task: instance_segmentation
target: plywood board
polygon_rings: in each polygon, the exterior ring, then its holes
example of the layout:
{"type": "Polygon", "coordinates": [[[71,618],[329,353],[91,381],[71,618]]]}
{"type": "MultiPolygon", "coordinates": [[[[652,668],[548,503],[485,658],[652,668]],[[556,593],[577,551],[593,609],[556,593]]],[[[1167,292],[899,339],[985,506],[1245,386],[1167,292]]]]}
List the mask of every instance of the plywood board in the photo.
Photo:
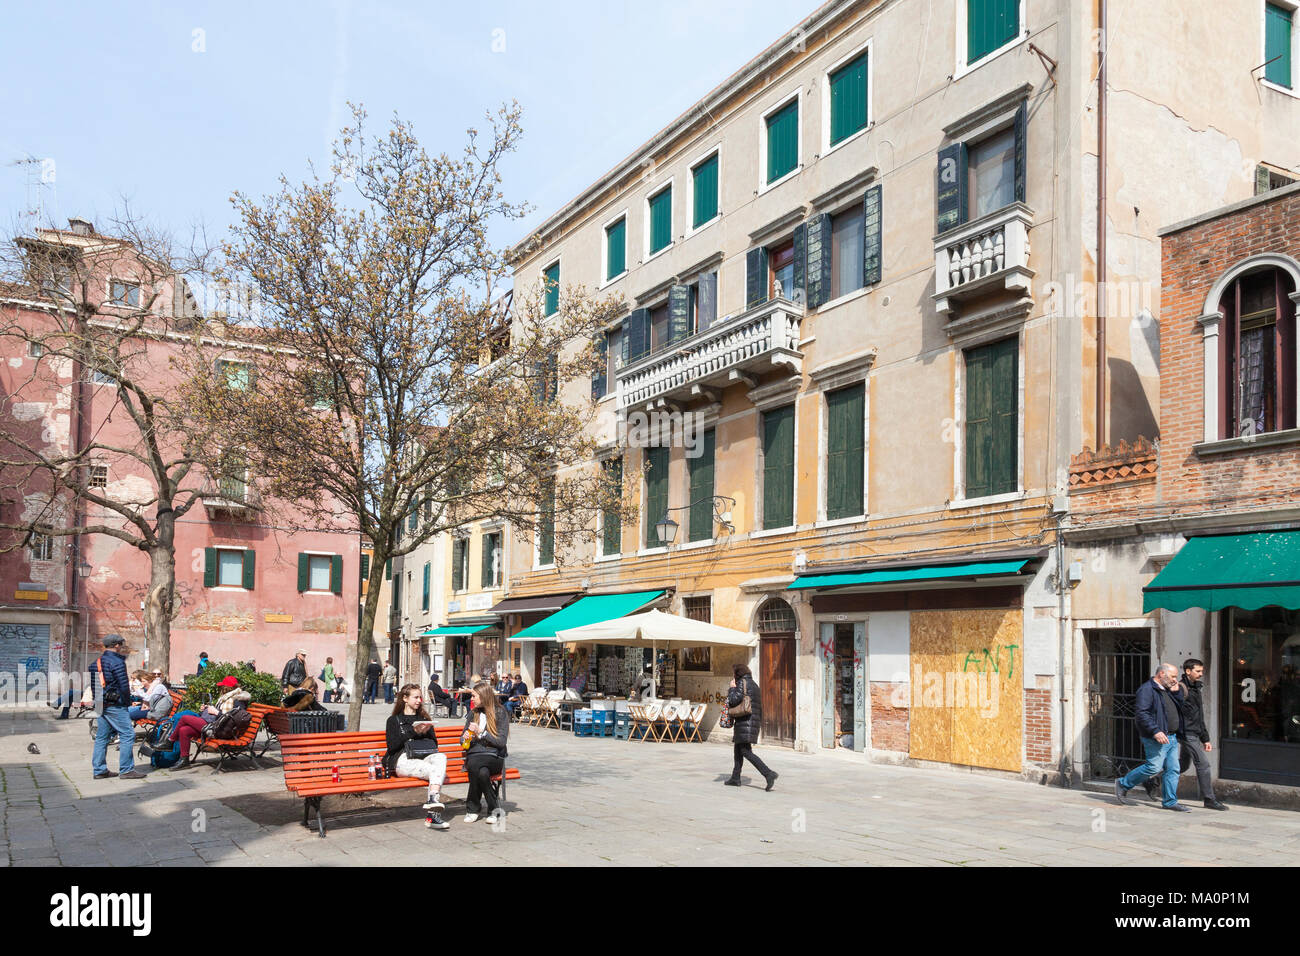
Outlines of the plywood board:
{"type": "Polygon", "coordinates": [[[1022,768],[1023,676],[1024,663],[1023,612],[1019,610],[991,610],[950,611],[957,679],[952,724],[952,761],[959,764],[1014,771],[1022,768]]]}
{"type": "Polygon", "coordinates": [[[953,641],[951,627],[951,612],[940,611],[912,612],[910,616],[911,690],[909,753],[912,758],[945,762],[952,762],[952,711],[943,702],[943,676],[953,670],[953,641]]]}

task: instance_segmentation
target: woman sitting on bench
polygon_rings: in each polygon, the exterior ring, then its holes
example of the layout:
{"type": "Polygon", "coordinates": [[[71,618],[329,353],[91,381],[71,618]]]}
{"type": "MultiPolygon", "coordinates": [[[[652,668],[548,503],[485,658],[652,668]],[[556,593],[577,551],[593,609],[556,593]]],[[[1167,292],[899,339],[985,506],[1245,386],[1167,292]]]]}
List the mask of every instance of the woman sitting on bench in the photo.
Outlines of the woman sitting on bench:
{"type": "Polygon", "coordinates": [[[445,806],[440,797],[440,790],[446,776],[447,756],[437,751],[437,741],[433,723],[424,707],[421,690],[417,684],[406,684],[401,689],[386,726],[386,752],[382,764],[391,775],[428,780],[429,784],[427,800],[423,808],[431,812],[430,828],[449,830],[449,825],[442,820],[439,813],[445,806]],[[407,744],[413,741],[427,741],[421,749],[431,749],[431,752],[419,757],[407,756],[406,751],[407,744]]]}
{"type": "Polygon", "coordinates": [[[507,754],[506,742],[510,720],[505,708],[500,705],[490,683],[480,680],[472,689],[470,711],[466,719],[464,738],[468,738],[465,766],[469,781],[465,822],[472,823],[479,819],[480,797],[487,802],[486,822],[494,822],[494,814],[498,806],[497,795],[490,778],[504,772],[504,761],[507,754]]]}

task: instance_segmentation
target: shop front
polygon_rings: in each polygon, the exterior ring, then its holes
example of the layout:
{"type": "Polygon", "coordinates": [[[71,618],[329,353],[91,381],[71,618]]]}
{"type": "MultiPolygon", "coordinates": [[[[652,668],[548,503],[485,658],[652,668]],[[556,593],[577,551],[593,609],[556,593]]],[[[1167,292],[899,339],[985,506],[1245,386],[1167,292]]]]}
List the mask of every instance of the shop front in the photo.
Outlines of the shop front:
{"type": "Polygon", "coordinates": [[[531,687],[543,686],[543,667],[547,666],[547,677],[551,676],[547,658],[555,652],[555,648],[547,647],[545,642],[517,642],[513,637],[580,598],[582,593],[572,591],[501,600],[489,610],[498,617],[502,626],[502,654],[512,673],[520,673],[525,684],[531,687]]]}
{"type": "Polygon", "coordinates": [[[1218,696],[1219,729],[1219,778],[1300,788],[1300,530],[1216,534],[1191,538],[1144,591],[1144,609],[1180,613],[1197,607],[1211,613],[1214,651],[1206,687],[1218,696]]]}

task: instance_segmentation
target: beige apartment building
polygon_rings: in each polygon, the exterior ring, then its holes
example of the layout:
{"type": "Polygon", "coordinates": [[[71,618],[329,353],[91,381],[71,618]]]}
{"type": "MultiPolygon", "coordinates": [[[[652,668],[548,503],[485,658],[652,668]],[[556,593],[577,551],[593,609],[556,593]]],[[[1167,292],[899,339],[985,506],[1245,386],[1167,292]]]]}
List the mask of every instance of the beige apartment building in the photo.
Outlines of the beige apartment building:
{"type": "MultiPolygon", "coordinates": [[[[1070,524],[1070,457],[1084,449],[1159,437],[1160,226],[1251,195],[1261,177],[1282,183],[1294,173],[1300,113],[1291,81],[1291,4],[1246,0],[1204,6],[1167,2],[1115,5],[1042,0],[839,0],[823,5],[546,220],[515,249],[515,290],[539,290],[552,313],[575,285],[622,295],[628,309],[605,333],[606,373],[568,388],[563,401],[595,401],[600,458],[640,500],[639,524],[604,527],[588,552],[556,556],[547,535],[506,550],[505,608],[495,611],[530,683],[566,683],[575,665],[545,623],[555,608],[604,594],[760,635],[755,652],[681,653],[658,663],[676,695],[717,702],[737,661],[748,662],[762,688],[765,739],[802,748],[846,747],[878,760],[929,762],[1012,772],[1035,778],[1060,770],[1063,695],[1080,655],[1069,621],[1077,567],[1058,575],[1058,530],[1070,524]]],[[[581,663],[603,691],[637,666],[607,662],[599,650],[581,663]]]]}

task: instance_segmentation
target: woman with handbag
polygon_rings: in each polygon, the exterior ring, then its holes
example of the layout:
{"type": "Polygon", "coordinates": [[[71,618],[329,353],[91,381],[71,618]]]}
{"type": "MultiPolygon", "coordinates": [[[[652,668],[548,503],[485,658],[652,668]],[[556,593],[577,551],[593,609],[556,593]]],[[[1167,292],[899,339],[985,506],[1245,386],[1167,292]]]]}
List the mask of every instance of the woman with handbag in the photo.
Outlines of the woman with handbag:
{"type": "Polygon", "coordinates": [[[733,720],[733,750],[734,756],[733,773],[724,783],[729,786],[740,786],[740,776],[743,760],[748,760],[766,781],[765,790],[771,791],[778,776],[776,772],[771,770],[753,753],[752,745],[758,741],[761,724],[761,703],[758,685],[753,681],[750,669],[742,664],[736,664],[733,670],[733,678],[728,693],[726,714],[733,720]]]}
{"type": "MultiPolygon", "coordinates": [[[[202,740],[206,728],[221,716],[241,707],[246,709],[252,695],[239,687],[237,678],[229,675],[216,685],[224,691],[214,704],[205,704],[199,712],[181,711],[176,715],[168,742],[173,744],[179,741],[182,758],[175,769],[184,769],[191,765],[190,751],[192,742],[196,739],[202,740]]],[[[143,756],[151,756],[156,748],[141,746],[140,751],[143,756]]]]}
{"type": "Polygon", "coordinates": [[[427,780],[429,784],[427,800],[423,808],[431,813],[425,825],[435,829],[446,830],[450,826],[442,820],[439,812],[445,808],[440,795],[440,788],[446,777],[447,756],[439,751],[433,723],[423,705],[422,692],[417,684],[407,684],[402,687],[386,726],[386,751],[382,764],[390,774],[427,780]]]}
{"type": "Polygon", "coordinates": [[[465,767],[469,780],[469,789],[466,801],[467,811],[463,822],[472,823],[480,819],[481,800],[487,804],[486,822],[493,823],[498,805],[497,794],[492,785],[491,777],[504,772],[504,762],[507,755],[506,743],[509,725],[509,714],[498,702],[490,682],[480,680],[472,688],[470,708],[462,737],[462,746],[466,749],[465,767]]]}

